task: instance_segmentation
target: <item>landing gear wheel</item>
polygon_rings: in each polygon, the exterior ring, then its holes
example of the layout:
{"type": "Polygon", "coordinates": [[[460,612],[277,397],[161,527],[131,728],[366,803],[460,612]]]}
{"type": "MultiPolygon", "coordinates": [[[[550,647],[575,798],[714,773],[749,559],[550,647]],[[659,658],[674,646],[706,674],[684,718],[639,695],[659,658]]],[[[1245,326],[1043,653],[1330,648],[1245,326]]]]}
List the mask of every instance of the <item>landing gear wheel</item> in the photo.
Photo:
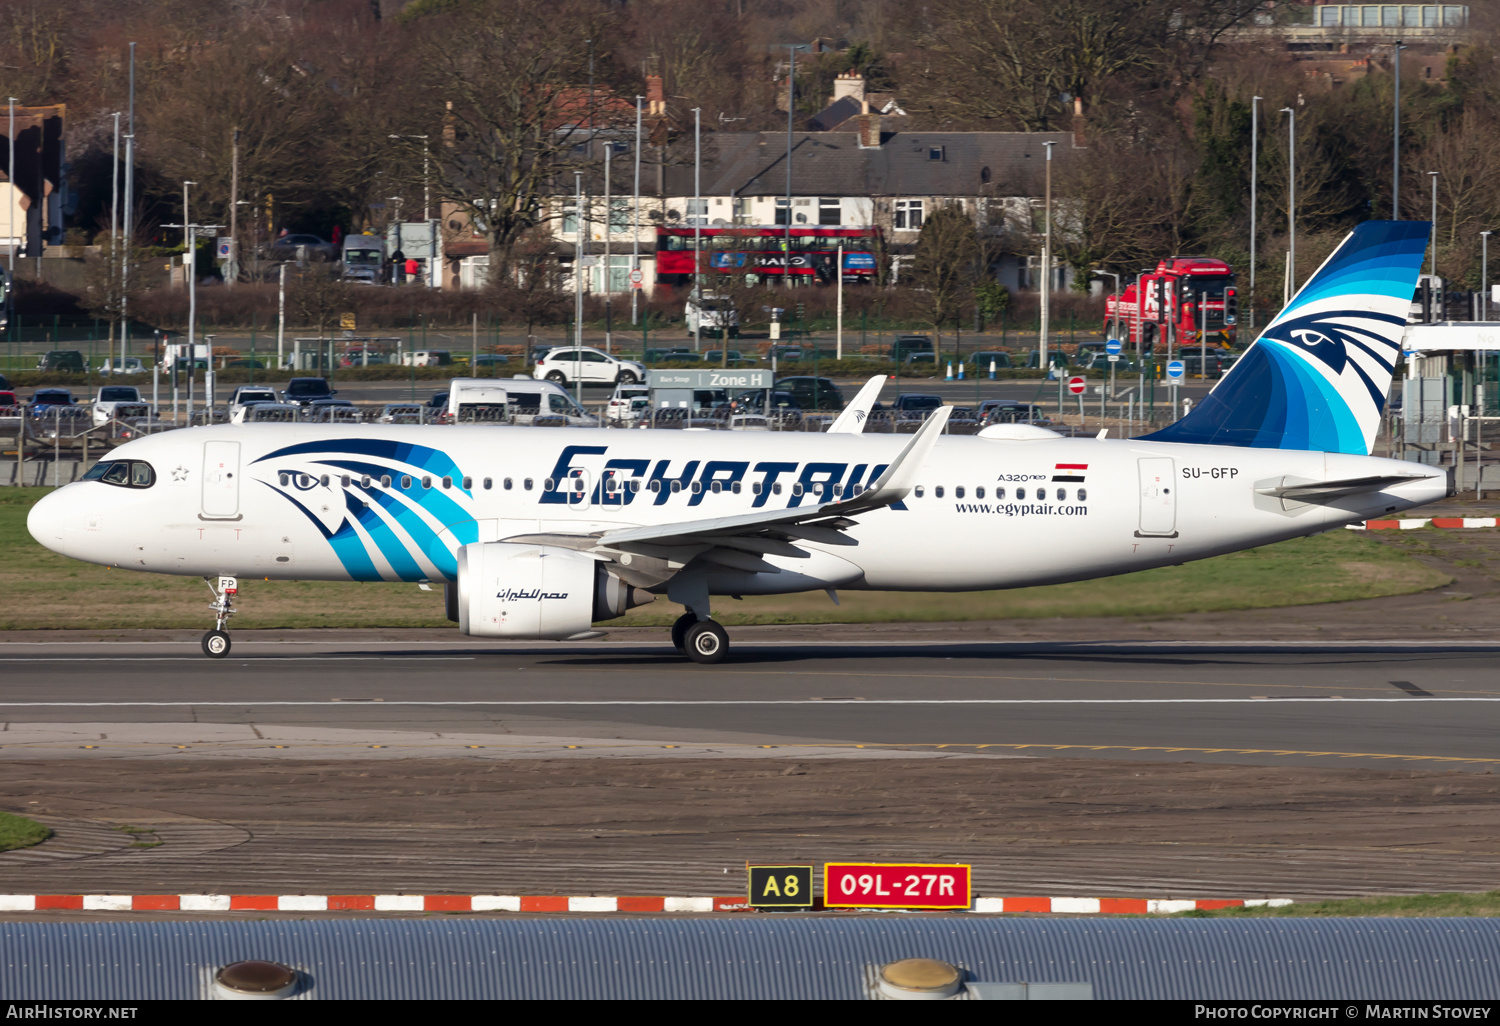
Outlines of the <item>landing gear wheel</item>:
{"type": "Polygon", "coordinates": [[[698,622],[689,629],[685,638],[685,652],[691,660],[703,664],[714,664],[722,661],[727,653],[729,645],[727,634],[723,627],[713,620],[704,620],[698,622]]]}
{"type": "Polygon", "coordinates": [[[224,658],[230,653],[231,643],[229,634],[222,630],[215,629],[205,633],[202,639],[202,647],[204,654],[212,658],[224,658]]]}
{"type": "Polygon", "coordinates": [[[671,631],[671,636],[674,647],[680,652],[685,652],[685,641],[688,630],[699,622],[695,614],[687,613],[680,617],[673,625],[671,631]]]}

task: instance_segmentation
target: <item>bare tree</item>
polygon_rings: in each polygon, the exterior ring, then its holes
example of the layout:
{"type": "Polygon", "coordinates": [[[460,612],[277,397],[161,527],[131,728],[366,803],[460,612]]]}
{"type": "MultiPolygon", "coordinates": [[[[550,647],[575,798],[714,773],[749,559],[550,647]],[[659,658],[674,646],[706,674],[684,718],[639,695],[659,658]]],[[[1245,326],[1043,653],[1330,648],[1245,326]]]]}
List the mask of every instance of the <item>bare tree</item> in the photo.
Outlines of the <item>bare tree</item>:
{"type": "Polygon", "coordinates": [[[290,275],[289,299],[295,312],[302,324],[312,327],[317,337],[322,338],[326,330],[331,330],[342,314],[350,310],[353,303],[352,286],[341,278],[334,264],[314,262],[290,275]]]}
{"type": "MultiPolygon", "coordinates": [[[[427,19],[417,53],[427,69],[427,90],[414,111],[408,134],[428,135],[426,155],[431,182],[440,197],[460,208],[489,237],[492,273],[505,280],[513,248],[524,231],[552,217],[544,202],[567,171],[590,162],[590,154],[578,150],[615,111],[604,90],[588,91],[591,56],[599,79],[608,65],[609,11],[590,0],[473,0],[427,19]]],[[[420,142],[409,140],[404,152],[409,181],[422,183],[424,150],[420,142]]],[[[633,105],[624,105],[633,126],[633,105]]]]}
{"type": "Polygon", "coordinates": [[[973,220],[956,204],[934,209],[923,223],[916,245],[909,282],[916,288],[918,302],[930,324],[939,331],[959,314],[963,304],[971,299],[972,289],[984,276],[988,263],[985,247],[973,220]]]}

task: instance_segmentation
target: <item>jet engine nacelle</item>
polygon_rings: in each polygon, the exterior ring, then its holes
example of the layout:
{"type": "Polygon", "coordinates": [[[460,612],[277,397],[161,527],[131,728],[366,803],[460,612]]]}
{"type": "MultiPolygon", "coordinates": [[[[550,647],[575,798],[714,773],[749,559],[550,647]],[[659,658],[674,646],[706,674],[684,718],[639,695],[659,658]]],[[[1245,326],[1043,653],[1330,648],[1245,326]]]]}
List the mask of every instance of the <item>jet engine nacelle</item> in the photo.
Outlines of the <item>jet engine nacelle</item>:
{"type": "Polygon", "coordinates": [[[531,639],[565,639],[589,631],[592,622],[619,617],[629,608],[655,600],[653,595],[636,590],[608,572],[606,565],[574,550],[551,546],[500,542],[462,545],[457,556],[457,612],[461,631],[466,635],[531,639]]]}

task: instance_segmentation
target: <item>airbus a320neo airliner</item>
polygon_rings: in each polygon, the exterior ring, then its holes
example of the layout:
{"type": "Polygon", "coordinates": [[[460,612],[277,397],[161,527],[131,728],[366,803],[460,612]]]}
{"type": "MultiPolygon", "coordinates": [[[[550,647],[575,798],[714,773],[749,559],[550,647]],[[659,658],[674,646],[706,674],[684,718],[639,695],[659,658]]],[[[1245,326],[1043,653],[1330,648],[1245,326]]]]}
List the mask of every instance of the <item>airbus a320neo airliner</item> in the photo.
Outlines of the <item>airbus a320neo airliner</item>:
{"type": "Polygon", "coordinates": [[[939,410],[912,436],[860,432],[879,382],[872,382],[826,434],[613,430],[546,430],[523,427],[259,424],[199,427],[136,439],[34,506],[27,527],[41,545],[77,559],[132,570],[205,577],[215,593],[216,627],[202,639],[208,656],[224,657],[238,578],[443,583],[450,617],[471,636],[563,640],[594,636],[594,625],[661,595],[685,608],[671,634],[680,651],[702,664],[724,659],[729,638],[710,613],[714,597],[845,590],[970,591],[1076,581],[1183,562],[1313,533],[1433,501],[1447,494],[1444,471],[1370,456],[1429,232],[1426,222],[1367,222],[1350,234],[1201,404],[1170,427],[1134,439],[1068,438],[1030,425],[996,425],[970,437],[943,435],[948,409],[939,410]]]}

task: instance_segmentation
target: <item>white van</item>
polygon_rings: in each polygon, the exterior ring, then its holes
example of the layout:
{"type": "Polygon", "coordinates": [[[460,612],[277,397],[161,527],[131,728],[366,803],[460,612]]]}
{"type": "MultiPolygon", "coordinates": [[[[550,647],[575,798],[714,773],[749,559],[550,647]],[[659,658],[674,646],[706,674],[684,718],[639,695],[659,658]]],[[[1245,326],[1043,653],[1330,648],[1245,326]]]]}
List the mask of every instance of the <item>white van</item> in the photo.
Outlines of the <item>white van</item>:
{"type": "Polygon", "coordinates": [[[450,351],[445,350],[417,350],[410,352],[402,353],[400,366],[432,367],[452,365],[453,361],[450,351]]]}
{"type": "Polygon", "coordinates": [[[446,416],[449,423],[479,422],[490,423],[505,423],[508,418],[508,392],[504,385],[492,379],[468,379],[461,378],[450,381],[446,416]]]}
{"type": "Polygon", "coordinates": [[[598,420],[583,409],[570,393],[555,383],[522,375],[511,378],[454,378],[449,381],[449,414],[451,419],[458,409],[453,396],[459,395],[459,404],[469,401],[462,398],[466,392],[472,397],[481,391],[504,394],[508,420],[516,424],[531,424],[536,416],[565,416],[569,426],[598,426],[598,420]]]}
{"type": "Polygon", "coordinates": [[[685,318],[687,331],[692,334],[696,326],[699,338],[709,335],[733,338],[739,336],[739,321],[738,312],[730,298],[711,293],[704,293],[696,300],[689,298],[685,307],[685,318]]]}

